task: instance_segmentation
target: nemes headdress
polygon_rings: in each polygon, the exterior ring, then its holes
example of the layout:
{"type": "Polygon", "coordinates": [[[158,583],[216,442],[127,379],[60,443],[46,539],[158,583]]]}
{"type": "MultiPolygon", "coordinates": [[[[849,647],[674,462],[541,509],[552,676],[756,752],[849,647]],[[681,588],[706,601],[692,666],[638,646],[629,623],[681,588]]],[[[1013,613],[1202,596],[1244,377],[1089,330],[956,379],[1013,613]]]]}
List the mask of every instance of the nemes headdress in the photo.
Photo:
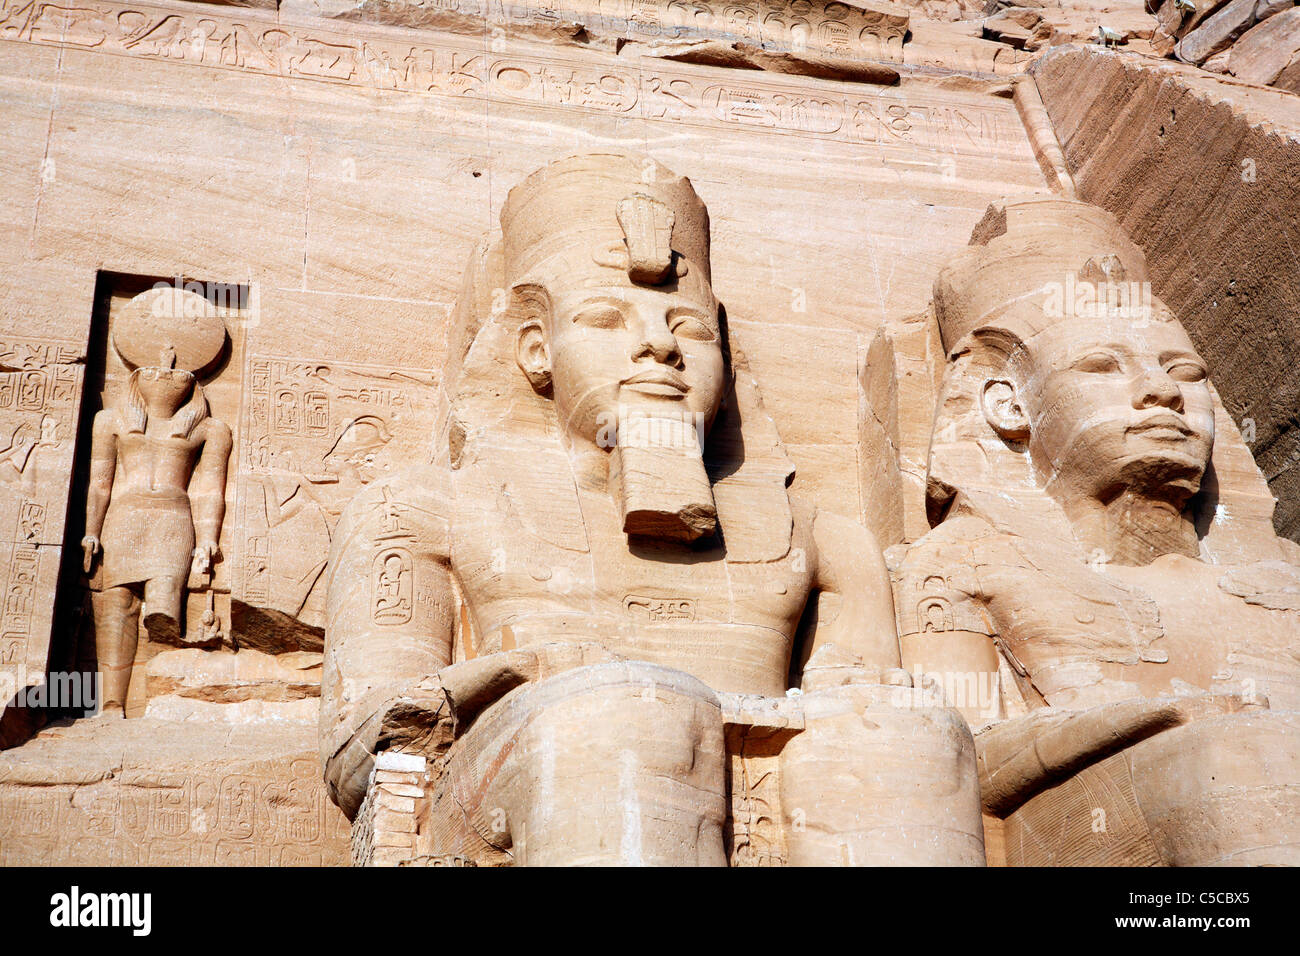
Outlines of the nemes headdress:
{"type": "MultiPolygon", "coordinates": [[[[1002,374],[1008,356],[1037,333],[1073,319],[1068,310],[1044,308],[1057,286],[1074,283],[1115,284],[1146,282],[1149,278],[1144,253],[1124,234],[1113,215],[1088,203],[1053,197],[1002,200],[991,205],[974,230],[969,244],[940,274],[935,283],[933,308],[949,363],[934,420],[927,483],[927,506],[933,523],[941,519],[960,494],[966,508],[985,515],[996,528],[1021,530],[1026,535],[1068,540],[1070,532],[1059,509],[1038,486],[1027,451],[1000,438],[985,422],[978,397],[987,378],[1002,374]]],[[[1272,558],[1275,538],[1271,530],[1272,498],[1249,451],[1215,395],[1215,448],[1200,498],[1216,507],[1201,542],[1205,553],[1223,561],[1240,560],[1259,546],[1272,558]]],[[[1158,321],[1178,321],[1167,307],[1154,299],[1151,317],[1158,321]]]]}
{"type": "Polygon", "coordinates": [[[607,285],[621,274],[623,282],[656,286],[673,284],[707,296],[710,285],[708,212],[689,181],[651,159],[612,154],[589,154],[558,161],[536,172],[510,191],[501,214],[506,282],[513,285],[562,276],[567,284],[607,285]]]}
{"type": "MultiPolygon", "coordinates": [[[[541,168],[509,192],[500,217],[501,234],[488,237],[472,254],[454,319],[444,386],[447,394],[438,434],[445,436],[446,461],[458,485],[475,482],[479,488],[516,489],[520,501],[544,496],[549,510],[537,516],[511,508],[511,517],[530,533],[566,550],[590,550],[570,463],[559,440],[553,402],[532,389],[513,358],[519,315],[514,307],[498,303],[497,291],[537,284],[549,287],[647,286],[694,295],[702,302],[712,298],[708,212],[689,181],[649,158],[594,153],[571,157],[541,168]]],[[[787,487],[793,470],[770,418],[764,410],[745,358],[728,335],[722,347],[735,376],[722,413],[710,432],[705,454],[729,563],[776,561],[790,550],[792,523],[787,487]]]]}

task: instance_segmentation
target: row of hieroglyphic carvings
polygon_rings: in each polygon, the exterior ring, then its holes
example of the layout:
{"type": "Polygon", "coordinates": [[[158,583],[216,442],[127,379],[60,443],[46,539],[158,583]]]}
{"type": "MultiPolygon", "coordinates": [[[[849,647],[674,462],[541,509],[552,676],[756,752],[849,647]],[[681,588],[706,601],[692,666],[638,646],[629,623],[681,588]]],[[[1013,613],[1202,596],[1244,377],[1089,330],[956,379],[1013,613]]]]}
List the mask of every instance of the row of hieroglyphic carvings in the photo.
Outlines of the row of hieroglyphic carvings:
{"type": "Polygon", "coordinates": [[[720,3],[701,0],[557,0],[553,3],[504,3],[499,0],[402,0],[378,5],[362,5],[342,17],[388,23],[395,13],[398,23],[425,20],[434,25],[450,15],[483,21],[490,36],[498,37],[513,29],[560,27],[565,24],[582,25],[590,36],[648,41],[713,39],[746,42],[770,50],[807,52],[845,58],[901,62],[910,18],[908,11],[891,4],[890,8],[823,0],[726,0],[720,3]]]}
{"type": "Polygon", "coordinates": [[[84,366],[78,349],[70,343],[0,335],[0,530],[0,659],[0,712],[17,689],[43,680],[49,648],[53,596],[58,576],[63,528],[67,509],[68,477],[72,472],[75,432],[84,366]]]}
{"type": "Polygon", "coordinates": [[[130,772],[90,785],[58,784],[33,788],[10,784],[0,787],[0,866],[40,861],[44,865],[282,865],[338,865],[347,861],[348,830],[344,818],[325,796],[314,759],[293,760],[288,776],[270,777],[256,773],[164,772],[130,772]]]}
{"type": "Polygon", "coordinates": [[[428,372],[279,358],[253,355],[246,365],[244,421],[239,434],[240,457],[237,498],[239,536],[232,585],[233,596],[249,605],[286,613],[314,627],[323,623],[323,571],[333,529],[344,506],[369,482],[389,470],[429,458],[428,423],[433,420],[434,384],[428,372]]]}
{"type": "Polygon", "coordinates": [[[756,79],[748,71],[721,81],[707,70],[615,63],[576,65],[573,59],[510,55],[485,49],[501,45],[478,38],[412,43],[410,31],[384,27],[294,24],[249,11],[232,16],[154,3],[123,6],[101,0],[0,0],[0,39],[80,47],[110,53],[380,89],[583,110],[606,114],[723,127],[747,127],[871,145],[949,151],[965,145],[988,145],[1002,137],[1007,112],[1000,103],[916,104],[899,89],[866,87],[845,92],[828,84],[821,88],[756,79]]]}

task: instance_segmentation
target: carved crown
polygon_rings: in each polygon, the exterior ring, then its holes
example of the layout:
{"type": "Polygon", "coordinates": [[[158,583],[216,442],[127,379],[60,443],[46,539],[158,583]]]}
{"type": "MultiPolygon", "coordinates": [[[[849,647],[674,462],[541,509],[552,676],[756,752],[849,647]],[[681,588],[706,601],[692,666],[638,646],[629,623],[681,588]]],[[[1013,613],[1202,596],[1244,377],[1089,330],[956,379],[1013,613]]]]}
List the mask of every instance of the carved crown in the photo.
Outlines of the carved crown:
{"type": "Polygon", "coordinates": [[[1080,201],[1051,197],[1037,197],[1019,200],[1002,200],[991,204],[971,235],[970,244],[941,271],[933,287],[935,312],[945,348],[950,355],[964,336],[986,325],[1010,321],[1023,334],[1030,334],[1063,320],[1040,306],[1051,293],[1052,284],[1063,285],[1072,278],[1090,282],[1136,282],[1148,279],[1144,253],[1123,232],[1115,218],[1103,209],[1080,201]]]}
{"type": "Polygon", "coordinates": [[[615,154],[587,154],[556,161],[533,174],[510,191],[501,214],[506,279],[511,284],[563,276],[569,282],[607,283],[616,269],[634,283],[657,285],[676,279],[684,284],[710,285],[708,211],[689,181],[649,158],[615,154]]]}

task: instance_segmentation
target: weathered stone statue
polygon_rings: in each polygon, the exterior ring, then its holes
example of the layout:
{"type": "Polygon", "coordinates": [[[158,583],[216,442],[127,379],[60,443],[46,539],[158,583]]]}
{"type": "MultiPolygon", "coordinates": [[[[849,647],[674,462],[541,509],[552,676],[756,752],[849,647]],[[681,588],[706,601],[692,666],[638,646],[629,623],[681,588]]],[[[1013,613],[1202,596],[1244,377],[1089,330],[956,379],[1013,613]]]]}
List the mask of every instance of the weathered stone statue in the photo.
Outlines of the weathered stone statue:
{"type": "Polygon", "coordinates": [[[648,159],[595,155],[557,161],[512,190],[501,214],[501,243],[485,247],[470,266],[449,367],[437,462],[373,482],[347,507],[335,531],[329,568],[321,743],[327,783],[340,806],[364,827],[376,753],[388,750],[429,759],[431,783],[410,814],[410,861],[535,864],[899,863],[984,861],[970,732],[951,709],[897,709],[890,702],[902,674],[889,578],[874,537],[856,523],[802,504],[785,490],[792,472],[712,291],[707,211],[689,182],[648,159]]]}
{"type": "Polygon", "coordinates": [[[929,474],[930,533],[909,549],[897,590],[905,665],[943,678],[977,729],[985,810],[1005,822],[1005,853],[1011,863],[1300,863],[1300,571],[1296,547],[1271,532],[1272,498],[1207,379],[1207,369],[1176,317],[1149,292],[1144,258],[1107,213],[1078,201],[1037,199],[991,206],[967,250],[944,270],[935,285],[934,307],[949,365],[935,422],[929,474]]]}
{"type": "Polygon", "coordinates": [[[173,644],[181,642],[185,588],[192,568],[199,574],[208,574],[215,559],[225,507],[225,482],[232,441],[229,427],[208,415],[208,404],[195,374],[213,364],[224,346],[225,328],[209,302],[195,292],[156,288],[133,299],[123,311],[114,334],[114,345],[131,370],[124,399],[118,408],[101,410],[94,418],[85,537],[82,542],[85,571],[91,573],[97,555],[102,555],[101,588],[93,595],[96,652],[103,679],[103,712],[122,715],[139,637],[139,619],[142,599],[150,640],[173,644]]]}

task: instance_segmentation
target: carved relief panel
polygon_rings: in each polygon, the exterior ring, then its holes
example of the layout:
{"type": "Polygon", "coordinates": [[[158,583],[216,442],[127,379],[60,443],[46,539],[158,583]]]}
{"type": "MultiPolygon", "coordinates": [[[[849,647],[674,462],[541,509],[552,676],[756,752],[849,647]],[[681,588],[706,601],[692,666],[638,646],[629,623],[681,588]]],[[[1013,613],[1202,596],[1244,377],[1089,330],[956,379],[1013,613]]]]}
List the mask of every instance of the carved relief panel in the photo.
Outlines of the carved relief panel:
{"type": "Polygon", "coordinates": [[[68,497],[67,476],[72,470],[84,369],[82,349],[74,343],[0,334],[0,641],[0,714],[18,690],[42,682],[50,650],[52,608],[50,599],[57,582],[68,497]]]}
{"type": "MultiPolygon", "coordinates": [[[[237,516],[239,535],[234,565],[233,608],[236,636],[242,645],[276,650],[285,645],[319,650],[324,596],[323,573],[333,530],[343,508],[366,484],[394,469],[427,460],[436,391],[429,372],[251,355],[246,368],[244,421],[241,429],[237,516]]],[[[411,611],[409,560],[396,547],[375,558],[376,615],[388,619],[411,611]]]]}

